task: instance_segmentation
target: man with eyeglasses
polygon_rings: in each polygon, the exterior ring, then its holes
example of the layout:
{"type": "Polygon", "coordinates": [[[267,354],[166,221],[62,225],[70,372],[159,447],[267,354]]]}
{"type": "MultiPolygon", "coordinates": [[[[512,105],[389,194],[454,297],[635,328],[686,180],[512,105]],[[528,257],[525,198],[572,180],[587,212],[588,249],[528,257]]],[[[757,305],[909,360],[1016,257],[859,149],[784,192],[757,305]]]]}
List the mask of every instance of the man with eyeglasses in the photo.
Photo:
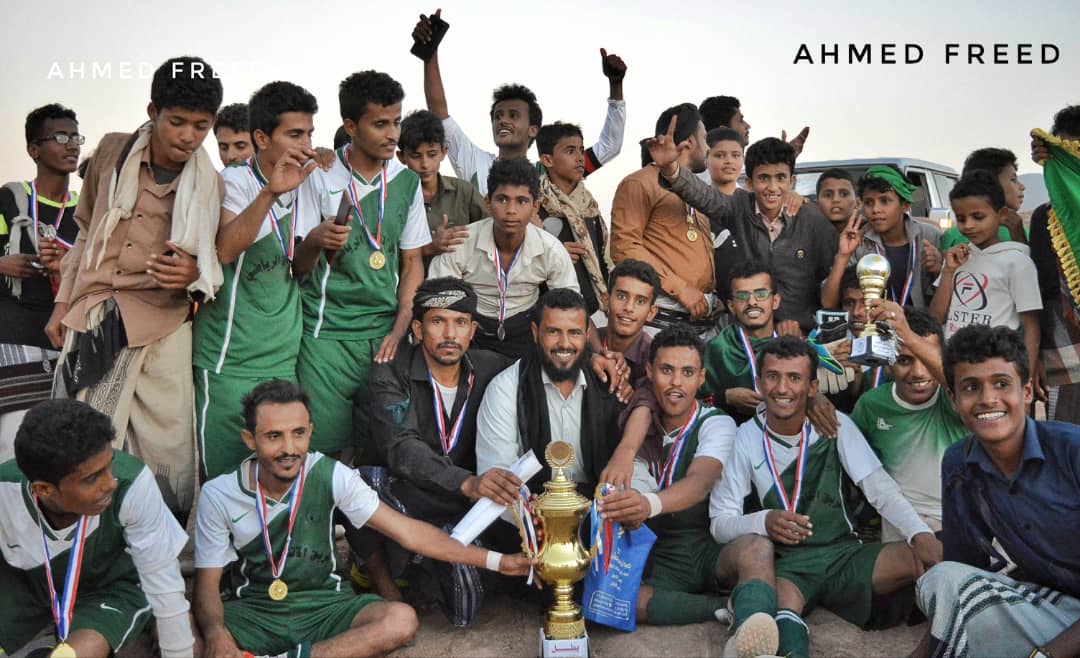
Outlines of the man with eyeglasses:
{"type": "Polygon", "coordinates": [[[540,286],[546,284],[549,289],[566,288],[579,292],[578,280],[569,255],[558,239],[530,222],[539,207],[539,176],[535,168],[524,159],[496,160],[488,173],[486,205],[491,217],[469,225],[465,242],[460,248],[433,258],[429,270],[429,277],[453,277],[463,279],[475,289],[478,299],[476,320],[478,325],[474,341],[479,348],[491,350],[516,359],[525,355],[533,343],[530,312],[540,296],[540,286]]]}

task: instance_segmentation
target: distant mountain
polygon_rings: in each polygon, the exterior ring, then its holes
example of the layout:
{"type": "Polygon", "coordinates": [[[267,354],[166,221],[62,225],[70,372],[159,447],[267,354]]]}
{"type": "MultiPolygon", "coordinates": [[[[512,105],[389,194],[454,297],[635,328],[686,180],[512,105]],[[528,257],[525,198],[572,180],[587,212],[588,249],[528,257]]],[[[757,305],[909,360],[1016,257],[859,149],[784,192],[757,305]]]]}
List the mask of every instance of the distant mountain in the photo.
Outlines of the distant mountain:
{"type": "Polygon", "coordinates": [[[1018,179],[1025,186],[1024,201],[1022,206],[1020,212],[1025,213],[1031,213],[1035,208],[1049,200],[1042,174],[1040,173],[1021,174],[1018,179]]]}

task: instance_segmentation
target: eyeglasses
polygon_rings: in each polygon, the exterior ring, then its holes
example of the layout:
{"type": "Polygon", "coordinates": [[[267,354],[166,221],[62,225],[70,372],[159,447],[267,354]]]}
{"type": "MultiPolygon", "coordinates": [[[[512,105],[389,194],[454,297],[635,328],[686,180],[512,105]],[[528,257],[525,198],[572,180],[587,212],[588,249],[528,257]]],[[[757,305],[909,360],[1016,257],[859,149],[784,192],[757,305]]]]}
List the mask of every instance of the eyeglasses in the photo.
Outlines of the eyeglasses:
{"type": "Polygon", "coordinates": [[[748,291],[742,290],[733,292],[732,296],[735,301],[747,302],[752,294],[755,299],[762,300],[766,299],[773,294],[770,289],[760,288],[752,291],[748,291]]]}
{"type": "Polygon", "coordinates": [[[55,141],[60,145],[65,145],[71,142],[73,142],[78,145],[83,145],[86,140],[85,136],[77,133],[70,135],[63,133],[55,133],[55,134],[40,138],[34,141],[37,143],[41,143],[47,141],[55,141]]]}

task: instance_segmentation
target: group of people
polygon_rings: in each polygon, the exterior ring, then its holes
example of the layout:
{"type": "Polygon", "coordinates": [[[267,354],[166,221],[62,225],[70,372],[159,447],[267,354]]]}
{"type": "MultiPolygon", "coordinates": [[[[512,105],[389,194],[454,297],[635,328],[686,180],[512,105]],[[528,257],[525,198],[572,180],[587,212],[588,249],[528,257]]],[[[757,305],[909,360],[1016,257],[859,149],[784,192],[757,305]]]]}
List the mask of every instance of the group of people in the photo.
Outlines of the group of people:
{"type": "MultiPolygon", "coordinates": [[[[552,476],[547,466],[524,483],[509,467],[559,439],[574,448],[568,474],[595,503],[602,517],[628,531],[647,524],[657,535],[637,597],[637,622],[660,625],[726,620],[732,632],[724,652],[740,656],[810,654],[806,614],[821,605],[862,628],[883,628],[924,614],[930,624],[914,655],[1080,655],[1080,548],[1061,538],[1080,526],[1079,317],[1057,223],[1080,198],[1055,199],[1023,227],[1016,155],[998,147],[973,151],[950,195],[957,228],[945,232],[909,214],[916,186],[893,166],[875,166],[857,180],[840,168],[820,175],[815,202],[793,192],[795,162],[810,133],[751,141],[738,99],[720,95],[666,109],[641,147],[642,167],[620,182],[606,220],[584,179],[620,154],[625,130],[624,61],[600,49],[609,95],[602,133],[590,148],[575,123],[545,123],[535,94],[520,83],[495,88],[490,111],[493,153],[472,141],[450,114],[439,66],[439,12],[415,25],[426,107],[403,116],[404,88],[384,72],[360,71],[339,84],[340,131],[331,150],[312,144],[316,98],[297,83],[271,81],[242,103],[222,107],[223,84],[200,57],[171,58],[154,73],[145,125],[102,137],[82,170],[82,194],[68,191],[84,143],[74,111],[54,103],[29,114],[25,139],[36,177],[0,188],[2,363],[54,363],[45,402],[31,394],[3,407],[0,428],[15,453],[0,469],[0,651],[15,652],[47,630],[46,656],[105,656],[132,643],[153,616],[161,655],[380,656],[410,641],[419,622],[399,589],[440,606],[455,625],[467,626],[494,587],[515,588],[534,565],[522,544],[521,502],[552,476]],[[852,361],[852,339],[872,323],[896,338],[895,363],[869,368],[852,361]],[[509,508],[472,546],[447,533],[483,497],[509,508]],[[882,300],[865,298],[854,265],[865,254],[880,254],[891,266],[882,300]],[[194,589],[189,605],[178,559],[196,494],[194,589]],[[336,526],[343,529],[356,565],[337,564],[336,526]],[[225,169],[217,172],[202,144],[213,129],[225,169]],[[1035,397],[1048,401],[1050,422],[1031,419],[1035,397]],[[373,593],[355,595],[348,581],[363,581],[373,593]],[[447,155],[457,178],[439,173],[447,155]]],[[[1080,105],[1055,116],[1052,140],[1033,142],[1034,158],[1080,158],[1080,105]]]]}

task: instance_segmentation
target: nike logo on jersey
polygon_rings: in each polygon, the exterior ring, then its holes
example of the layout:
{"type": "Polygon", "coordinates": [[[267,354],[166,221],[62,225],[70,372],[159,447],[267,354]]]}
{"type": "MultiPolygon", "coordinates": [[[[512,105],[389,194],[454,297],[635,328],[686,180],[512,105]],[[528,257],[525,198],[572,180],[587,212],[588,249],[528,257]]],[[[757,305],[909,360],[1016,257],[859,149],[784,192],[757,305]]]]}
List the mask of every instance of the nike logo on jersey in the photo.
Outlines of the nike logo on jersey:
{"type": "Polygon", "coordinates": [[[231,519],[231,523],[235,524],[245,517],[250,511],[250,510],[245,512],[239,516],[235,518],[231,519]]]}
{"type": "Polygon", "coordinates": [[[894,427],[885,421],[885,419],[880,416],[877,420],[877,429],[884,431],[890,430],[894,427]]]}
{"type": "Polygon", "coordinates": [[[121,611],[104,603],[100,603],[100,608],[104,610],[107,610],[115,612],[119,614],[121,611]]]}
{"type": "Polygon", "coordinates": [[[18,544],[7,544],[7,547],[10,549],[15,549],[20,547],[22,545],[18,544]]]}
{"type": "Polygon", "coordinates": [[[754,466],[753,467],[754,470],[758,470],[765,462],[764,458],[761,462],[754,466]]]}

